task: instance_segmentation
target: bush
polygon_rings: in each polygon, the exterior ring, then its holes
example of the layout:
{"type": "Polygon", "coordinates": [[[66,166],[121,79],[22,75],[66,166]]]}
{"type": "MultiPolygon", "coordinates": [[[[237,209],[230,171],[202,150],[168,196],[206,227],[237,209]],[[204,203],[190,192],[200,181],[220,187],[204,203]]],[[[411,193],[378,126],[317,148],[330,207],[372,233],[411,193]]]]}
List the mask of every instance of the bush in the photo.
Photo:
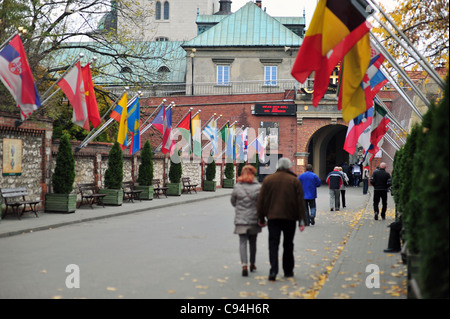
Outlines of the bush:
{"type": "Polygon", "coordinates": [[[105,173],[105,187],[109,189],[121,189],[122,185],[123,175],[123,154],[120,146],[117,140],[112,147],[109,153],[108,163],[108,167],[105,173]]]}
{"type": "Polygon", "coordinates": [[[419,267],[421,292],[424,298],[449,298],[449,176],[449,80],[447,76],[444,100],[433,110],[431,127],[427,140],[426,153],[430,159],[424,163],[422,174],[423,191],[421,195],[423,211],[422,218],[423,231],[419,246],[421,254],[421,263],[419,267]]]}
{"type": "Polygon", "coordinates": [[[147,140],[141,152],[141,163],[139,166],[138,177],[137,182],[142,186],[151,186],[153,182],[154,173],[153,166],[153,156],[150,144],[148,140],[147,140]]]}
{"type": "Polygon", "coordinates": [[[62,135],[60,142],[56,159],[56,163],[55,170],[52,176],[52,182],[53,192],[59,194],[70,194],[73,190],[73,185],[75,178],[75,163],[71,145],[69,139],[67,135],[62,135]]]}
{"type": "Polygon", "coordinates": [[[216,164],[213,158],[211,156],[210,159],[209,158],[207,166],[206,168],[205,177],[207,181],[212,181],[215,179],[216,169],[216,164]]]}
{"type": "Polygon", "coordinates": [[[227,179],[233,179],[234,177],[234,164],[231,162],[227,163],[226,163],[225,167],[224,174],[227,179]]]}
{"type": "Polygon", "coordinates": [[[242,175],[241,174],[242,168],[247,164],[244,162],[240,162],[238,166],[238,176],[242,175]]]}
{"type": "Polygon", "coordinates": [[[171,183],[180,183],[182,174],[182,166],[180,158],[180,151],[178,151],[178,160],[175,162],[172,161],[172,155],[170,161],[169,175],[169,179],[171,183]]]}

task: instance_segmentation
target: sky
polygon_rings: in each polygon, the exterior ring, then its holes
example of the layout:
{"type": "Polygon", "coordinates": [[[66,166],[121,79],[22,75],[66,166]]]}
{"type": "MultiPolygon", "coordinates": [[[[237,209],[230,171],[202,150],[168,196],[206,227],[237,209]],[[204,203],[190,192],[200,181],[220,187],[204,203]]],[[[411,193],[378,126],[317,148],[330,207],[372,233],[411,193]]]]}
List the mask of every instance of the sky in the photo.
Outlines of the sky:
{"type": "MultiPolygon", "coordinates": [[[[316,0],[262,0],[262,8],[266,7],[266,12],[271,16],[275,17],[280,16],[303,16],[303,9],[305,9],[306,19],[306,25],[308,26],[314,12],[315,7],[318,1],[316,0]]],[[[256,2],[253,0],[231,0],[232,12],[236,12],[238,10],[248,2],[251,1],[256,2]]],[[[387,8],[391,8],[397,2],[392,0],[377,0],[376,3],[381,3],[387,8]]]]}

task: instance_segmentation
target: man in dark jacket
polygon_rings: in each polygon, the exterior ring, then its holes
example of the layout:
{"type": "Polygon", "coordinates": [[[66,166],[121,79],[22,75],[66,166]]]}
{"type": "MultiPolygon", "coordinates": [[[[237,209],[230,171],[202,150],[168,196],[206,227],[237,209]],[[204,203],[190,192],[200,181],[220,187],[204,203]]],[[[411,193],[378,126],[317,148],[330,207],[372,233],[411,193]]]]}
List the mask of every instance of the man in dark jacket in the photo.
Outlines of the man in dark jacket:
{"type": "Polygon", "coordinates": [[[343,182],[342,174],[339,171],[339,167],[335,166],[333,171],[328,174],[326,181],[329,186],[330,200],[330,210],[333,211],[333,207],[337,212],[339,210],[340,204],[340,188],[343,182]]]}
{"type": "Polygon", "coordinates": [[[267,176],[264,180],[260,190],[257,206],[259,224],[264,225],[267,217],[267,221],[269,234],[269,256],[271,267],[269,275],[269,280],[274,281],[278,272],[278,252],[281,234],[283,231],[283,269],[286,277],[293,277],[294,261],[293,249],[294,247],[294,238],[296,226],[298,220],[300,232],[304,230],[306,222],[305,206],[303,190],[302,186],[295,174],[290,171],[292,164],[288,158],[281,158],[278,162],[278,166],[277,170],[274,174],[267,176]]]}
{"type": "Polygon", "coordinates": [[[391,177],[389,173],[385,171],[386,167],[386,163],[382,162],[377,170],[374,171],[370,180],[371,184],[374,188],[373,207],[374,205],[374,219],[378,221],[379,207],[379,203],[381,198],[382,204],[381,216],[384,221],[387,208],[387,193],[389,188],[392,184],[391,177]]]}

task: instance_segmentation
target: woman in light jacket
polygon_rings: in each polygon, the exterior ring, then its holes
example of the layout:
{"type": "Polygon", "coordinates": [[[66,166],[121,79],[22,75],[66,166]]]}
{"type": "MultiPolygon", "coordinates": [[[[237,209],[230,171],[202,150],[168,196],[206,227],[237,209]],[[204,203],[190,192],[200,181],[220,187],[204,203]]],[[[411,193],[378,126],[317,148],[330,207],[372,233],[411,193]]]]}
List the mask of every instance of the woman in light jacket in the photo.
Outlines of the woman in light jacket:
{"type": "Polygon", "coordinates": [[[343,183],[341,184],[340,191],[342,199],[342,204],[344,209],[346,206],[346,197],[345,195],[346,189],[345,185],[348,185],[349,181],[349,179],[347,175],[343,170],[342,167],[339,167],[339,171],[341,174],[343,178],[343,183]]]}
{"type": "Polygon", "coordinates": [[[253,165],[247,165],[242,168],[240,177],[238,179],[231,196],[231,203],[235,208],[235,217],[234,221],[235,227],[234,233],[239,235],[240,245],[240,254],[242,266],[242,276],[248,276],[247,242],[249,242],[250,252],[250,271],[256,270],[255,262],[256,256],[256,246],[257,234],[261,232],[261,228],[258,224],[256,205],[261,185],[260,184],[255,177],[256,169],[253,165]]]}

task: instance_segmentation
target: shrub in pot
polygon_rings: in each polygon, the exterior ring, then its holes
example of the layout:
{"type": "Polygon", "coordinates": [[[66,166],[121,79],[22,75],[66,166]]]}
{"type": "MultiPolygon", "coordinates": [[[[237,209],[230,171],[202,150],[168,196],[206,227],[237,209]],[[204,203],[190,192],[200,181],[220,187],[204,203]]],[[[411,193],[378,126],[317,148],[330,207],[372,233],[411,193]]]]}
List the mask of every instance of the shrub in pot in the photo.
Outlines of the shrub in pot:
{"type": "Polygon", "coordinates": [[[109,153],[108,162],[108,166],[105,172],[105,178],[104,180],[105,188],[99,190],[99,193],[107,194],[103,201],[105,205],[114,205],[118,206],[122,205],[123,201],[123,191],[122,187],[123,173],[123,153],[121,148],[117,140],[113,145],[109,153]]]}
{"type": "Polygon", "coordinates": [[[216,172],[216,164],[212,156],[211,156],[208,161],[205,173],[205,179],[203,182],[203,190],[206,191],[215,191],[216,189],[216,181],[214,180],[216,172]]]}
{"type": "Polygon", "coordinates": [[[234,166],[233,162],[227,162],[225,166],[225,168],[224,173],[225,177],[223,181],[223,187],[226,188],[233,188],[234,186],[234,166]]]}
{"type": "Polygon", "coordinates": [[[63,135],[60,140],[58,151],[56,158],[56,163],[54,172],[52,176],[52,187],[53,193],[47,193],[45,200],[45,211],[69,213],[75,212],[77,195],[73,192],[72,194],[75,177],[75,162],[69,138],[67,135],[63,135]]]}
{"type": "Polygon", "coordinates": [[[182,187],[181,179],[182,173],[182,165],[181,161],[180,152],[178,149],[175,153],[179,155],[173,155],[170,157],[169,180],[170,181],[166,186],[168,187],[167,191],[167,195],[179,196],[181,195],[182,187]]]}
{"type": "Polygon", "coordinates": [[[154,172],[153,165],[153,155],[149,141],[147,140],[141,152],[141,163],[139,166],[137,183],[139,184],[134,186],[136,190],[142,190],[141,199],[149,199],[149,200],[153,199],[154,192],[153,183],[154,172]]]}

